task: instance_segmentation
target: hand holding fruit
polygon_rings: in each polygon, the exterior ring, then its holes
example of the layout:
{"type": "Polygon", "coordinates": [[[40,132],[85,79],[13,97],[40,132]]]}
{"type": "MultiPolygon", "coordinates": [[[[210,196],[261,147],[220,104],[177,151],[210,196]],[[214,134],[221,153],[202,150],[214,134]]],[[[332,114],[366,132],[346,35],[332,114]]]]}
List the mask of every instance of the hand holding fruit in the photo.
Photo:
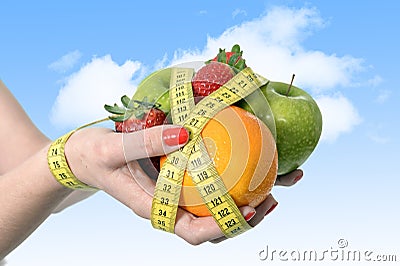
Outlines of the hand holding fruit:
{"type": "MultiPolygon", "coordinates": [[[[271,81],[235,105],[240,107],[256,115],[271,131],[275,138],[279,155],[279,167],[278,174],[282,175],[290,172],[301,166],[313,152],[319,140],[322,130],[322,117],[318,105],[307,92],[293,85],[275,81],[271,81]]],[[[220,87],[238,72],[247,66],[243,57],[243,53],[238,45],[234,45],[230,52],[221,49],[216,57],[207,62],[205,66],[198,70],[192,81],[194,97],[205,97],[220,87]]],[[[152,103],[159,105],[161,110],[168,113],[170,108],[168,94],[171,67],[153,73],[142,81],[133,97],[134,100],[141,100],[145,97],[152,103]]]]}
{"type": "MultiPolygon", "coordinates": [[[[120,134],[106,128],[85,128],[73,134],[68,141],[65,148],[65,152],[70,168],[79,180],[91,186],[99,188],[124,204],[141,217],[149,219],[151,210],[152,198],[151,194],[154,189],[154,181],[150,179],[138,164],[137,159],[155,156],[159,156],[177,149],[186,143],[188,135],[186,131],[179,126],[169,125],[162,125],[130,133],[120,134]]],[[[215,239],[221,239],[222,233],[212,217],[197,217],[183,209],[179,209],[175,230],[176,234],[191,244],[198,244],[215,239]]],[[[251,219],[253,225],[261,221],[267,211],[278,204],[271,195],[256,209],[245,205],[240,209],[245,218],[251,219]]]]}
{"type": "MultiPolygon", "coordinates": [[[[304,91],[292,85],[270,81],[242,100],[235,104],[237,106],[248,111],[254,115],[268,127],[275,139],[278,152],[278,169],[277,174],[282,175],[287,174],[301,166],[311,154],[318,142],[322,128],[322,120],[320,111],[315,101],[304,91]]],[[[216,57],[209,61],[196,72],[192,80],[193,97],[205,97],[217,90],[239,72],[248,66],[242,57],[243,53],[238,45],[234,45],[230,52],[221,49],[216,57]]],[[[171,67],[153,73],[140,84],[133,98],[138,100],[147,93],[147,98],[152,99],[152,103],[158,106],[168,114],[170,106],[167,93],[168,89],[168,76],[171,72],[171,67]]],[[[269,189],[265,188],[264,194],[268,194],[269,189]]],[[[270,145],[264,149],[274,148],[270,145]]],[[[249,139],[256,139],[255,135],[249,139]]],[[[260,146],[255,142],[255,146],[260,146]]]]}
{"type": "MultiPolygon", "coordinates": [[[[238,207],[254,209],[245,217],[249,219],[248,215],[257,213],[254,208],[262,209],[265,204],[271,200],[270,190],[274,184],[289,185],[297,182],[302,176],[302,172],[295,169],[303,163],[311,153],[318,141],[321,129],[318,124],[320,116],[319,110],[311,97],[307,100],[311,105],[311,112],[307,113],[302,109],[293,110],[298,107],[294,104],[287,106],[285,98],[282,105],[269,93],[279,87],[276,82],[269,82],[250,97],[243,99],[242,104],[238,103],[236,107],[228,107],[219,113],[206,124],[201,134],[204,139],[211,139],[211,143],[205,143],[206,149],[230,194],[238,207]],[[290,120],[291,116],[301,113],[305,117],[307,130],[294,123],[285,129],[281,120],[290,120]],[[295,132],[301,129],[296,142],[288,140],[287,136],[292,137],[288,132],[295,132]],[[233,110],[224,122],[219,121],[217,117],[228,110],[233,110]],[[291,112],[287,114],[280,115],[280,110],[284,109],[285,104],[291,112]],[[229,125],[234,124],[235,116],[240,118],[233,129],[229,130],[229,125]],[[276,180],[277,174],[286,174],[291,172],[291,174],[276,180]],[[223,128],[210,125],[214,124],[222,124],[223,128]],[[241,126],[245,130],[240,133],[241,126]],[[288,149],[293,142],[295,145],[288,149]],[[319,116],[312,117],[315,113],[319,116]],[[292,148],[296,152],[290,152],[292,148]]],[[[162,124],[170,109],[168,95],[170,69],[165,69],[154,73],[145,79],[139,86],[131,102],[127,96],[122,97],[123,107],[105,105],[106,109],[114,114],[111,118],[116,122],[115,129],[119,132],[130,132],[162,124]],[[138,108],[134,104],[148,105],[148,110],[142,110],[137,114],[138,108]],[[140,95],[146,95],[142,100],[140,95]]],[[[231,53],[220,50],[219,55],[197,71],[192,80],[193,93],[195,97],[205,97],[217,90],[247,66],[241,57],[242,53],[238,46],[234,46],[231,53]]],[[[188,187],[192,186],[190,177],[185,178],[179,206],[194,214],[198,217],[211,215],[200,198],[192,198],[197,194],[195,189],[189,192],[188,187]]],[[[222,201],[216,198],[211,203],[217,208],[218,214],[225,218],[223,210],[218,211],[222,201]]],[[[157,157],[150,166],[155,170],[153,177],[156,180],[159,169],[157,157]]],[[[200,181],[208,178],[206,172],[199,172],[200,176],[200,181]]],[[[290,84],[285,95],[288,99],[291,86],[290,84]]],[[[230,93],[235,93],[238,88],[229,88],[230,93]]],[[[254,218],[252,223],[257,224],[261,219],[254,218]]],[[[294,95],[300,90],[296,87],[294,95]]],[[[305,92],[300,96],[309,96],[305,92]]],[[[296,116],[294,121],[300,121],[296,116]]],[[[246,83],[246,77],[242,82],[246,83]]],[[[163,158],[161,164],[165,163],[163,158]]]]}
{"type": "MultiPolygon", "coordinates": [[[[150,218],[152,199],[152,192],[154,188],[154,181],[149,178],[139,165],[137,159],[150,157],[159,156],[177,149],[187,142],[187,132],[178,126],[170,125],[161,125],[130,133],[120,134],[106,128],[88,128],[78,131],[71,136],[66,145],[66,156],[70,166],[75,175],[83,182],[103,190],[107,193],[127,206],[138,215],[146,219],[150,218]]],[[[208,241],[219,242],[225,239],[220,229],[211,216],[203,217],[198,217],[179,207],[175,230],[177,235],[192,244],[198,244],[208,241]]],[[[271,212],[276,206],[278,202],[269,194],[266,199],[257,207],[244,206],[240,208],[243,215],[253,227],[261,222],[267,214],[271,212]]],[[[283,184],[292,184],[297,176],[291,174],[278,179],[283,184]]]]}

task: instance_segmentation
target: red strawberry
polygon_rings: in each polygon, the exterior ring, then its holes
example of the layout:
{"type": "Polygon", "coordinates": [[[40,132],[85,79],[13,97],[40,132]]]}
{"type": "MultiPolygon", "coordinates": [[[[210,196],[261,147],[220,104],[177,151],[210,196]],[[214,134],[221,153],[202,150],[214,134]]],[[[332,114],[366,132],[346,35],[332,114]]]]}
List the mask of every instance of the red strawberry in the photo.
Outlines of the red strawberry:
{"type": "Polygon", "coordinates": [[[232,78],[235,74],[229,65],[213,61],[208,63],[199,70],[195,75],[192,80],[192,84],[194,97],[203,96],[207,96],[219,88],[232,78]]]}
{"type": "Polygon", "coordinates": [[[115,130],[118,132],[125,132],[123,133],[133,132],[147,128],[153,127],[154,126],[163,124],[166,117],[165,113],[159,109],[155,108],[151,108],[148,112],[144,113],[142,117],[141,118],[137,118],[134,116],[130,117],[123,121],[122,122],[118,121],[115,122],[115,130]]]}
{"type": "Polygon", "coordinates": [[[225,49],[219,49],[219,52],[216,57],[211,60],[207,61],[205,66],[200,69],[194,76],[192,81],[193,93],[195,97],[202,97],[207,96],[219,88],[232,78],[235,74],[247,67],[245,61],[242,57],[243,51],[241,51],[239,45],[235,44],[232,48],[230,52],[226,52],[225,49]]]}
{"type": "MultiPolygon", "coordinates": [[[[164,124],[166,119],[166,114],[162,111],[152,104],[145,101],[131,101],[129,97],[125,95],[120,99],[123,104],[123,108],[115,104],[113,106],[107,105],[104,106],[105,109],[114,115],[109,118],[115,122],[115,131],[118,132],[128,133],[137,131],[155,126],[164,124]]],[[[157,179],[160,168],[159,157],[153,157],[149,158],[139,159],[138,161],[143,170],[153,179],[157,179]]]]}
{"type": "Polygon", "coordinates": [[[107,111],[114,114],[108,118],[115,122],[115,130],[118,132],[122,132],[126,133],[140,130],[163,124],[166,118],[166,114],[151,103],[145,101],[139,101],[133,100],[132,102],[128,96],[124,95],[121,99],[123,106],[122,108],[116,104],[112,106],[106,104],[104,107],[107,111]]]}

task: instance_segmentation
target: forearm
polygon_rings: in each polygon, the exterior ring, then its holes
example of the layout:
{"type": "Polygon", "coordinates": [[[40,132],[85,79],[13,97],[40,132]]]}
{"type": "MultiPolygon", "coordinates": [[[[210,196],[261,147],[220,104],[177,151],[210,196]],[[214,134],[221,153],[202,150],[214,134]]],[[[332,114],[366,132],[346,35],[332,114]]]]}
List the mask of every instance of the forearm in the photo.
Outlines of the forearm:
{"type": "MultiPolygon", "coordinates": [[[[0,159],[0,175],[3,175],[15,168],[41,149],[49,142],[48,138],[34,125],[22,107],[8,89],[4,83],[0,79],[0,126],[2,130],[0,132],[0,151],[7,152],[7,156],[2,156],[0,159]]],[[[55,209],[55,213],[63,209],[92,195],[94,192],[75,191],[68,199],[55,209]]]]}
{"type": "Polygon", "coordinates": [[[64,187],[58,183],[52,175],[48,168],[47,161],[47,149],[44,148],[11,171],[0,177],[0,260],[27,238],[51,213],[56,206],[73,191],[64,187]]]}
{"type": "Polygon", "coordinates": [[[7,88],[4,83],[0,80],[0,149],[3,153],[0,159],[0,175],[2,175],[14,168],[45,146],[48,141],[48,139],[32,122],[21,106],[12,94],[7,88]]]}

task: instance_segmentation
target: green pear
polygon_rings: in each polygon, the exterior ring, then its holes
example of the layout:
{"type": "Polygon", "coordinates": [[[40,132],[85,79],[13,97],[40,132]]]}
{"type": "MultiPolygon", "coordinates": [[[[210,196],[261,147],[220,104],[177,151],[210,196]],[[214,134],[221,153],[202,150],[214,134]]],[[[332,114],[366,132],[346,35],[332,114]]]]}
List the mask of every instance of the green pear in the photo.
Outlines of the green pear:
{"type": "Polygon", "coordinates": [[[320,138],[322,127],[322,116],[319,107],[312,97],[305,91],[295,86],[284,83],[272,81],[260,88],[267,99],[274,115],[277,136],[276,140],[278,152],[278,174],[282,175],[290,172],[296,169],[306,161],[314,150],[320,138]]]}

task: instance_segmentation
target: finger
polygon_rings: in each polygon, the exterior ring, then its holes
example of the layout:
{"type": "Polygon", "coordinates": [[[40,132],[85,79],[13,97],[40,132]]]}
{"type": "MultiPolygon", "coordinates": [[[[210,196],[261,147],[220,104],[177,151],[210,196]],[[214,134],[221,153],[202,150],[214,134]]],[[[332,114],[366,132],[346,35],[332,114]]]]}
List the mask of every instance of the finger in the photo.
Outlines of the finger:
{"type": "Polygon", "coordinates": [[[223,241],[227,240],[227,237],[223,236],[222,237],[218,237],[218,238],[210,240],[209,242],[214,243],[212,244],[217,244],[223,241]]]}
{"type": "Polygon", "coordinates": [[[128,207],[135,213],[141,217],[148,219],[150,218],[153,194],[155,183],[149,178],[147,176],[139,166],[137,161],[132,161],[129,165],[121,168],[111,175],[104,182],[102,190],[103,190],[110,195],[128,207]]]}
{"type": "Polygon", "coordinates": [[[276,180],[275,185],[284,186],[291,186],[297,183],[303,176],[303,172],[301,169],[297,169],[285,175],[282,175],[278,176],[276,180]]]}
{"type": "Polygon", "coordinates": [[[175,228],[175,234],[183,238],[184,240],[193,245],[197,245],[210,240],[219,238],[223,236],[223,234],[212,216],[197,217],[186,211],[182,209],[178,209],[175,228]]]}
{"type": "MultiPolygon", "coordinates": [[[[193,245],[197,245],[210,240],[211,243],[218,243],[226,239],[219,227],[212,216],[201,217],[197,217],[179,208],[178,211],[175,228],[175,234],[181,237],[189,243],[193,245]]],[[[249,206],[244,207],[240,208],[243,215],[252,218],[255,214],[255,209],[249,206]]]]}
{"type": "Polygon", "coordinates": [[[261,221],[275,209],[278,204],[278,203],[272,195],[271,193],[259,206],[255,208],[256,212],[256,213],[253,217],[248,223],[253,227],[260,223],[261,221]]]}
{"type": "Polygon", "coordinates": [[[188,141],[189,135],[186,129],[182,127],[174,125],[165,125],[161,126],[156,126],[148,129],[142,130],[136,132],[123,134],[123,147],[126,159],[128,161],[167,154],[180,148],[188,141]]]}

